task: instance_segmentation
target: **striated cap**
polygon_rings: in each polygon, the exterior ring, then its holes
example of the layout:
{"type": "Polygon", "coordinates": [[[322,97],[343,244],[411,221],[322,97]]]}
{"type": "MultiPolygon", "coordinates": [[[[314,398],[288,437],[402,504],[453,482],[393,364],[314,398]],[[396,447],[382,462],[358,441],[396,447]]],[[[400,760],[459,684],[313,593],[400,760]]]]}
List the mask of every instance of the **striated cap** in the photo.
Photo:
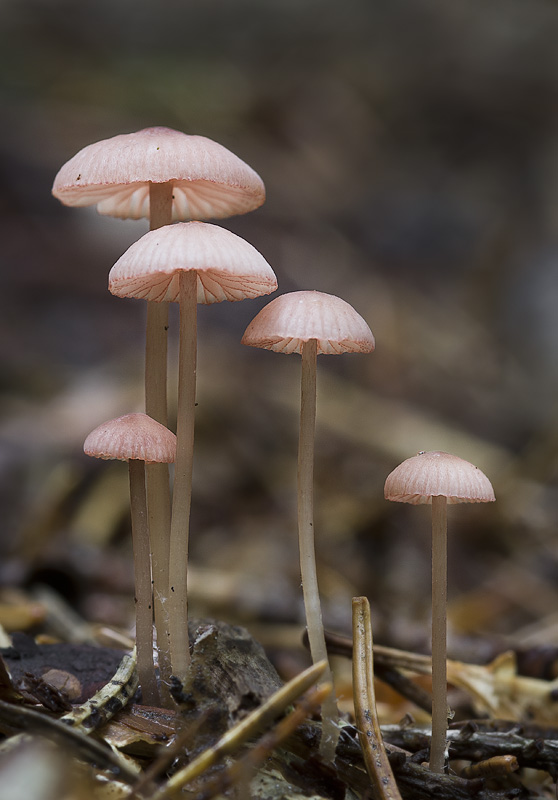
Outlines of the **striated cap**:
{"type": "Polygon", "coordinates": [[[448,503],[481,502],[490,502],[495,500],[493,488],[489,480],[479,468],[459,457],[440,451],[423,452],[406,460],[390,473],[385,484],[384,495],[387,500],[417,504],[430,503],[433,496],[445,496],[448,503]]]}
{"type": "Polygon", "coordinates": [[[339,354],[349,352],[369,352],[374,350],[375,344],[374,336],[364,319],[345,301],[335,296],[315,291],[298,291],[277,297],[262,309],[248,326],[242,339],[243,344],[285,353],[301,353],[302,344],[313,339],[317,340],[317,354],[339,354]]]}
{"type": "Polygon", "coordinates": [[[103,423],[91,432],[87,437],[84,444],[84,452],[90,456],[103,459],[127,460],[140,460],[149,463],[174,463],[176,451],[176,436],[164,426],[143,413],[131,413],[103,423]]]}
{"type": "Polygon", "coordinates": [[[203,136],[185,134],[165,127],[152,127],[135,133],[123,134],[86,146],[62,167],[55,178],[52,192],[64,205],[75,206],[96,205],[99,213],[116,217],[137,219],[149,216],[149,183],[173,183],[172,219],[177,220],[223,218],[248,212],[262,205],[265,199],[264,183],[255,171],[225,147],[203,136]]]}
{"type": "Polygon", "coordinates": [[[156,302],[167,301],[179,301],[179,272],[196,270],[198,274],[198,302],[207,304],[226,300],[233,301],[252,298],[277,290],[276,276],[264,257],[251,245],[242,238],[219,226],[201,222],[189,222],[169,225],[147,233],[131,246],[115,264],[109,274],[109,291],[120,297],[132,297],[156,302]]]}

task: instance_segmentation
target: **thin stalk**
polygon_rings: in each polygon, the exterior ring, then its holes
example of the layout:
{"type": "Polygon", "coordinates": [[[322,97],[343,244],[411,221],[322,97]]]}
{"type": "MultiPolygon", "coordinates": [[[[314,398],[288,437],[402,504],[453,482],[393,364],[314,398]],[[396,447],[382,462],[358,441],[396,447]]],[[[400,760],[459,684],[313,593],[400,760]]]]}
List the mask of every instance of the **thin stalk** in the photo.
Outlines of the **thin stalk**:
{"type": "Polygon", "coordinates": [[[370,607],[367,597],[355,597],[352,602],[353,650],[353,691],[355,710],[355,719],[366,768],[375,790],[374,796],[386,800],[401,800],[401,796],[394,778],[384,745],[377,714],[374,686],[373,642],[370,607]]]}
{"type": "MultiPolygon", "coordinates": [[[[150,533],[155,622],[163,696],[168,707],[173,704],[165,687],[170,683],[170,647],[168,627],[168,612],[166,608],[168,593],[169,538],[170,530],[170,496],[169,469],[167,464],[148,464],[146,468],[149,524],[150,533]]],[[[164,426],[168,426],[167,395],[167,353],[168,303],[147,302],[145,383],[146,413],[164,426]]],[[[150,230],[170,224],[172,216],[172,183],[150,184],[150,230]]]]}
{"type": "Polygon", "coordinates": [[[194,440],[194,417],[196,385],[197,331],[197,271],[181,271],[179,278],[180,295],[179,364],[177,424],[177,442],[170,539],[169,586],[169,620],[172,672],[183,684],[186,679],[190,662],[188,630],[187,597],[188,547],[192,483],[194,440]]]}
{"type": "Polygon", "coordinates": [[[447,633],[446,615],[447,595],[447,498],[435,495],[432,499],[432,693],[432,733],[429,768],[435,772],[443,772],[445,761],[447,722],[447,633]]]}
{"type": "Polygon", "coordinates": [[[153,657],[153,635],[150,551],[145,480],[145,466],[143,461],[129,460],[129,470],[135,586],[137,667],[144,705],[159,706],[159,695],[153,657]]]}
{"type": "MultiPolygon", "coordinates": [[[[147,307],[146,352],[146,373],[145,377],[146,413],[151,416],[162,424],[167,425],[167,351],[168,302],[160,303],[148,302],[147,307]]],[[[172,223],[172,182],[159,184],[150,183],[150,230],[154,230],[172,223]]]]}
{"type": "MultiPolygon", "coordinates": [[[[323,677],[323,682],[333,684],[327,653],[322,618],[316,567],[314,536],[313,489],[314,450],[316,405],[317,341],[314,339],[302,344],[301,402],[298,460],[298,528],[301,574],[308,635],[311,655],[314,664],[325,660],[328,665],[323,677]]],[[[338,712],[333,689],[324,702],[322,708],[322,735],[320,749],[322,757],[327,761],[333,761],[339,733],[337,724],[338,712]]]]}

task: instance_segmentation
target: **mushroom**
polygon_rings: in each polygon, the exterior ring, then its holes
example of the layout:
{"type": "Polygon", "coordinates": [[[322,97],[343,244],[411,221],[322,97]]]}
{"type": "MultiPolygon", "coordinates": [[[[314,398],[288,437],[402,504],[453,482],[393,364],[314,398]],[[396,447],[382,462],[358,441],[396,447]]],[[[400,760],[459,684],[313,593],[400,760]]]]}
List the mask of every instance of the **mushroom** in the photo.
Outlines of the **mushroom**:
{"type": "Polygon", "coordinates": [[[435,772],[442,772],[445,764],[447,719],[446,616],[447,580],[447,504],[471,502],[490,502],[495,500],[493,489],[489,480],[479,468],[456,456],[443,452],[433,451],[420,453],[406,460],[390,473],[385,483],[384,495],[387,500],[415,504],[431,503],[432,507],[432,731],[430,755],[430,769],[435,772]]]}
{"type": "Polygon", "coordinates": [[[174,461],[176,452],[176,437],[171,431],[144,413],[131,413],[104,423],[93,430],[87,437],[84,444],[84,452],[92,457],[128,461],[129,469],[135,584],[137,666],[143,701],[149,705],[159,705],[159,695],[153,659],[153,625],[150,551],[145,480],[145,463],[169,463],[174,461]]]}
{"type": "MultiPolygon", "coordinates": [[[[177,220],[220,218],[246,213],[258,207],[265,201],[265,189],[261,178],[243,161],[223,146],[203,136],[190,135],[164,127],[153,127],[127,134],[122,134],[88,145],[71,158],[59,171],[54,181],[52,192],[62,203],[72,206],[96,205],[99,213],[122,218],[149,218],[151,231],[177,220]]],[[[160,533],[152,542],[156,624],[162,672],[168,672],[168,632],[165,625],[163,604],[166,591],[162,584],[168,570],[168,533],[170,525],[169,469],[163,465],[150,465],[147,470],[148,510],[151,530],[160,533]]],[[[146,413],[167,426],[167,349],[168,303],[149,303],[147,307],[145,379],[146,413]]]]}
{"type": "MultiPolygon", "coordinates": [[[[339,354],[349,352],[371,352],[375,346],[374,337],[366,322],[348,303],[337,297],[315,291],[299,291],[277,297],[262,309],[247,328],[241,343],[285,353],[299,353],[302,357],[301,390],[301,408],[298,457],[298,526],[301,573],[308,634],[311,654],[314,663],[327,659],[327,655],[319,596],[315,557],[313,508],[313,472],[316,405],[316,380],[317,354],[339,354]]],[[[324,704],[322,713],[323,723],[321,750],[323,757],[330,760],[334,757],[338,733],[336,725],[338,713],[333,691],[324,704]]],[[[323,676],[325,681],[332,681],[330,667],[323,676]]]]}
{"type": "Polygon", "coordinates": [[[96,205],[99,213],[116,217],[138,219],[152,216],[150,190],[154,184],[160,188],[164,186],[169,208],[168,222],[192,219],[218,219],[248,212],[260,206],[265,200],[265,190],[261,178],[244,162],[223,146],[203,136],[190,135],[164,127],[150,127],[134,133],[122,134],[89,145],[81,150],[60,169],[54,181],[52,192],[62,203],[71,206],[96,205]]]}
{"type": "Polygon", "coordinates": [[[179,302],[180,310],[178,401],[177,418],[177,451],[171,521],[169,575],[169,623],[172,671],[182,683],[186,678],[190,660],[187,621],[187,569],[194,433],[194,415],[196,380],[196,352],[197,348],[196,315],[198,302],[207,304],[224,300],[235,301],[270,293],[278,287],[275,274],[263,256],[247,242],[229,231],[209,223],[191,222],[172,225],[148,233],[129,248],[113,267],[109,275],[109,290],[120,297],[132,297],[157,302],[179,302]]]}

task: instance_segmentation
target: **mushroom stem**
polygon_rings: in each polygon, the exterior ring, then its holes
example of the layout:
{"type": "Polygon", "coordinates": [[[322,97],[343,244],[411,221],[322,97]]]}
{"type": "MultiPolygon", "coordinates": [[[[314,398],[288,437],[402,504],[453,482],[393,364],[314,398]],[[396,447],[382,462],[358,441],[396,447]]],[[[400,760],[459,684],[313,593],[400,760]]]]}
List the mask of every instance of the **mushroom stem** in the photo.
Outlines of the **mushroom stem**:
{"type": "MultiPolygon", "coordinates": [[[[146,465],[149,524],[151,547],[155,626],[157,631],[157,645],[159,656],[159,667],[163,686],[169,683],[171,671],[170,662],[170,648],[168,626],[168,612],[165,606],[168,596],[168,580],[170,513],[170,489],[168,464],[162,463],[146,465]]],[[[149,301],[147,306],[145,380],[146,414],[167,427],[168,422],[167,399],[167,352],[168,302],[157,303],[149,301]]],[[[172,217],[172,182],[159,184],[150,183],[150,230],[170,224],[172,217]]],[[[172,705],[167,691],[163,690],[166,705],[172,705]]]]}
{"type": "Polygon", "coordinates": [[[179,304],[180,310],[177,433],[177,445],[171,521],[169,574],[169,602],[170,610],[169,621],[172,673],[183,683],[187,676],[190,661],[187,608],[187,581],[189,524],[191,500],[194,440],[194,416],[196,385],[197,317],[197,271],[180,271],[179,282],[179,304]]]}
{"type": "MultiPolygon", "coordinates": [[[[298,527],[301,573],[309,643],[313,664],[326,660],[328,666],[322,677],[322,682],[333,683],[331,671],[328,660],[321,611],[315,559],[313,507],[313,479],[316,400],[317,340],[312,339],[302,344],[301,407],[298,460],[298,527]]],[[[338,712],[333,689],[322,705],[322,735],[320,749],[322,757],[327,761],[333,760],[338,737],[337,721],[338,712]]]]}
{"type": "Polygon", "coordinates": [[[144,705],[159,706],[159,695],[153,657],[153,630],[149,533],[147,515],[147,504],[145,482],[145,463],[139,460],[129,460],[129,472],[135,584],[137,666],[144,705]]]}
{"type": "MultiPolygon", "coordinates": [[[[168,417],[167,406],[167,341],[168,319],[168,302],[159,303],[148,301],[147,306],[146,347],[145,390],[146,398],[146,413],[157,421],[166,426],[168,417]]],[[[171,223],[172,219],[172,182],[158,184],[150,183],[150,230],[154,230],[171,223]]]]}
{"type": "Polygon", "coordinates": [[[149,215],[150,226],[150,230],[154,230],[172,222],[173,181],[169,181],[162,183],[149,183],[150,212],[149,215]]]}
{"type": "Polygon", "coordinates": [[[435,772],[443,772],[445,762],[447,719],[447,678],[446,647],[447,556],[447,500],[445,496],[432,496],[432,694],[432,733],[430,753],[430,769],[435,772]]]}

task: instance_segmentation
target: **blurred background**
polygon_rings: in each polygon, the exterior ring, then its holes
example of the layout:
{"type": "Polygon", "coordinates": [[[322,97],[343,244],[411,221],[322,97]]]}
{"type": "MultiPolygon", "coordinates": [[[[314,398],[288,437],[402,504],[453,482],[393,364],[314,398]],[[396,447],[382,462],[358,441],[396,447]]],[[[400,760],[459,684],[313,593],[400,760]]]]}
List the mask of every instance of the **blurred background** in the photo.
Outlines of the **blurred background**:
{"type": "MultiPolygon", "coordinates": [[[[127,627],[133,614],[126,466],[94,462],[82,455],[82,440],[97,423],[142,407],[144,305],[108,295],[106,274],[119,256],[147,230],[147,223],[100,217],[94,209],[63,208],[49,193],[58,168],[86,144],[157,124],[216,139],[250,164],[265,180],[268,200],[260,210],[222,223],[260,249],[278,275],[280,292],[311,288],[342,296],[367,320],[377,339],[375,354],[320,357],[316,449],[316,533],[325,622],[333,631],[350,632],[351,596],[365,593],[371,600],[377,642],[428,651],[429,589],[429,510],[383,501],[383,482],[397,463],[421,450],[448,450],[477,464],[495,484],[496,505],[454,507],[450,514],[450,650],[455,657],[486,659],[503,647],[558,644],[558,422],[556,396],[558,389],[558,7],[553,0],[346,0],[342,4],[329,0],[3,0],[0,4],[0,156],[2,211],[0,218],[0,460],[1,578],[4,602],[14,607],[45,585],[86,620],[127,627]]],[[[300,359],[240,346],[243,329],[268,299],[200,308],[197,438],[191,536],[193,613],[244,623],[270,647],[298,643],[303,616],[296,535],[296,467],[300,359]]],[[[171,369],[175,369],[176,313],[171,332],[171,369]]]]}

